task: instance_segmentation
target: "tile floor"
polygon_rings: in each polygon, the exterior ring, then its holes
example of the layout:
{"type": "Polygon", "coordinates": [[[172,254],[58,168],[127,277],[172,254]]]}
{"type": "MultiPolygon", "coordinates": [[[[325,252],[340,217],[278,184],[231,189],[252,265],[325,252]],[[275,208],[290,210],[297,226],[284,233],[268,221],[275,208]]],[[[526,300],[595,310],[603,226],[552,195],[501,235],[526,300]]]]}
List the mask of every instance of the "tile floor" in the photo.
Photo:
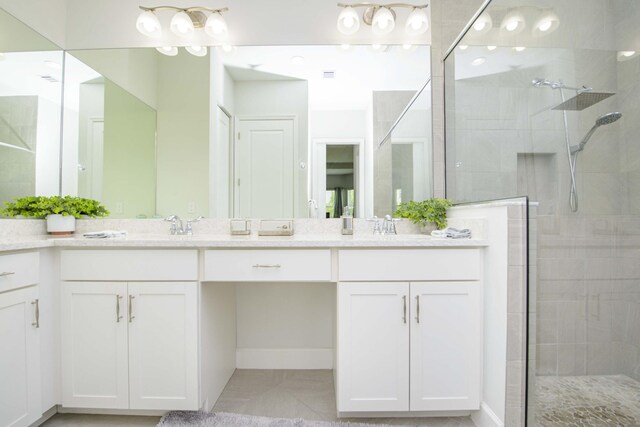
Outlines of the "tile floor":
{"type": "Polygon", "coordinates": [[[640,383],[628,377],[620,375],[612,376],[568,376],[564,377],[544,376],[536,377],[536,400],[535,425],[541,427],[623,427],[640,426],[640,383]]]}
{"type": "MultiPolygon", "coordinates": [[[[275,417],[331,421],[336,420],[336,412],[333,373],[329,370],[237,370],[232,377],[215,406],[213,411],[219,411],[275,417]]],[[[155,426],[160,418],[154,417],[144,417],[58,414],[42,425],[48,427],[60,427],[155,426]]],[[[408,425],[430,427],[474,427],[474,423],[467,417],[454,418],[352,419],[348,421],[400,425],[408,425]]]]}

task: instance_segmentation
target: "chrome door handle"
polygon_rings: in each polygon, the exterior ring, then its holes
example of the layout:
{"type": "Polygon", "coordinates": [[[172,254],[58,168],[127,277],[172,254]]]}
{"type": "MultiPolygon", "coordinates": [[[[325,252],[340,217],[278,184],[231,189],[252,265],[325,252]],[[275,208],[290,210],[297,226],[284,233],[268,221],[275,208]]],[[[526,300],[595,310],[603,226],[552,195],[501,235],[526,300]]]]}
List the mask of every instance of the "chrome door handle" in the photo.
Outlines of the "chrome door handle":
{"type": "Polygon", "coordinates": [[[403,298],[403,323],[406,324],[407,322],[407,298],[405,294],[402,298],[403,298]]]}
{"type": "Polygon", "coordinates": [[[279,264],[255,264],[251,267],[256,268],[279,268],[282,266],[279,264]]]}
{"type": "Polygon", "coordinates": [[[134,316],[133,315],[133,307],[132,300],[136,297],[132,295],[129,295],[128,304],[129,319],[129,323],[132,323],[132,320],[136,317],[134,316]]]}
{"type": "Polygon", "coordinates": [[[119,323],[122,318],[122,317],[120,314],[120,301],[122,298],[122,296],[118,295],[116,295],[116,322],[119,323]]]}
{"type": "Polygon", "coordinates": [[[416,323],[420,324],[420,295],[416,296],[416,315],[415,320],[416,318],[416,323]]]}
{"type": "Polygon", "coordinates": [[[3,277],[13,275],[16,273],[14,272],[2,272],[1,274],[0,272],[0,277],[3,277]]]}
{"type": "Polygon", "coordinates": [[[36,299],[30,303],[35,306],[35,320],[32,324],[33,327],[34,325],[37,329],[38,328],[40,327],[39,320],[40,315],[39,310],[39,299],[36,299]]]}

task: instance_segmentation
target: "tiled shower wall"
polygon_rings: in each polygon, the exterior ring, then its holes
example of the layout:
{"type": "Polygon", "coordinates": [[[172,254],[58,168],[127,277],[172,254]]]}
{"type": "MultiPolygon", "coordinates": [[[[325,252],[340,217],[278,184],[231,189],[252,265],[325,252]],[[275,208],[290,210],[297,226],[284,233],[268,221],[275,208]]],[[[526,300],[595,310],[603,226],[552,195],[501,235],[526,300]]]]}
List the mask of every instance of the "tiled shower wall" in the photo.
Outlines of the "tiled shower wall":
{"type": "MultiPolygon", "coordinates": [[[[624,374],[640,380],[640,226],[640,108],[637,102],[640,97],[640,57],[619,63],[616,50],[556,49],[529,49],[528,57],[514,58],[520,64],[511,70],[469,78],[459,75],[455,83],[449,82],[447,100],[448,196],[460,201],[486,200],[527,194],[538,205],[537,229],[538,251],[530,254],[530,266],[538,271],[534,326],[536,331],[536,375],[579,375],[624,374]],[[568,112],[570,144],[577,144],[602,113],[621,111],[624,119],[614,124],[600,128],[579,157],[577,170],[579,209],[575,214],[569,208],[569,175],[562,112],[548,109],[560,102],[559,91],[547,87],[533,88],[531,80],[539,77],[563,81],[570,85],[589,85],[596,90],[617,92],[614,96],[581,112],[568,112]]],[[[624,18],[627,23],[640,22],[619,14],[625,9],[623,1],[614,1],[611,8],[600,8],[597,13],[607,28],[616,28],[624,18]]],[[[464,56],[456,56],[458,68],[464,56]]],[[[638,10],[626,4],[627,10],[638,10]]]]}

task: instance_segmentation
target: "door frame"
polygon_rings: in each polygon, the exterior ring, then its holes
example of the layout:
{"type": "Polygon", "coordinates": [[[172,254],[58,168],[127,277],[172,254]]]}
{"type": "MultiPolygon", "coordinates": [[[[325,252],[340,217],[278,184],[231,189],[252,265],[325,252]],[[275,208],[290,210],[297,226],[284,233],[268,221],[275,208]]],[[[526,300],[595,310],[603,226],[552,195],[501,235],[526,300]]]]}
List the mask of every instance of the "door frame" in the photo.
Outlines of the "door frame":
{"type": "MultiPolygon", "coordinates": [[[[333,137],[329,138],[312,138],[311,160],[312,164],[311,195],[310,199],[314,199],[317,205],[316,214],[317,219],[320,212],[325,212],[326,208],[325,199],[324,195],[318,193],[324,187],[326,192],[326,145],[342,145],[358,147],[358,159],[354,169],[354,179],[358,185],[353,185],[356,189],[356,211],[359,217],[363,217],[365,202],[365,161],[364,152],[365,138],[344,138],[333,137]],[[324,149],[325,156],[321,159],[318,150],[324,149]],[[324,177],[324,186],[321,184],[324,177]],[[324,163],[319,161],[324,159],[324,163]]],[[[313,216],[309,215],[310,219],[313,216]]]]}
{"type": "Polygon", "coordinates": [[[286,114],[284,115],[237,115],[233,117],[233,138],[231,139],[233,146],[231,152],[233,165],[232,172],[232,190],[231,192],[233,200],[233,217],[237,217],[239,210],[239,203],[237,179],[237,174],[239,158],[238,153],[238,137],[241,121],[272,121],[290,120],[293,124],[293,162],[292,166],[294,179],[293,188],[294,217],[299,217],[300,213],[299,200],[299,189],[300,183],[298,163],[299,163],[299,139],[298,116],[294,114],[286,114]]]}
{"type": "Polygon", "coordinates": [[[209,207],[209,213],[211,217],[220,218],[226,218],[232,216],[233,210],[234,191],[235,187],[233,184],[234,148],[234,142],[233,138],[235,121],[233,116],[224,106],[217,104],[212,120],[215,124],[213,137],[215,141],[214,147],[210,151],[210,165],[220,165],[226,162],[228,170],[228,193],[227,208],[226,212],[221,212],[216,204],[216,199],[221,183],[217,181],[215,175],[210,173],[210,181],[211,185],[209,207]],[[226,160],[215,155],[220,155],[222,148],[220,140],[218,138],[218,128],[219,114],[223,114],[227,117],[229,121],[228,149],[228,154],[226,160]]]}

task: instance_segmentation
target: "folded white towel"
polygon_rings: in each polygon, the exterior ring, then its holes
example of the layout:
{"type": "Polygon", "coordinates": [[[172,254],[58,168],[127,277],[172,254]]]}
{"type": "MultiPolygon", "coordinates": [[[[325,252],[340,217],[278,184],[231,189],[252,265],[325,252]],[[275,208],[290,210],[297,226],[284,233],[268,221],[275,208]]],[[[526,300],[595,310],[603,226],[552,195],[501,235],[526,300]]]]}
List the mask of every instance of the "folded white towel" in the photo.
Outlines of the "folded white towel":
{"type": "Polygon", "coordinates": [[[442,238],[459,239],[471,238],[471,230],[467,229],[458,229],[451,227],[449,227],[443,230],[435,230],[430,233],[432,237],[442,238]]]}
{"type": "Polygon", "coordinates": [[[86,238],[92,238],[96,239],[109,238],[127,237],[127,232],[123,230],[117,230],[119,231],[111,230],[102,230],[104,231],[89,232],[82,234],[86,238]]]}

